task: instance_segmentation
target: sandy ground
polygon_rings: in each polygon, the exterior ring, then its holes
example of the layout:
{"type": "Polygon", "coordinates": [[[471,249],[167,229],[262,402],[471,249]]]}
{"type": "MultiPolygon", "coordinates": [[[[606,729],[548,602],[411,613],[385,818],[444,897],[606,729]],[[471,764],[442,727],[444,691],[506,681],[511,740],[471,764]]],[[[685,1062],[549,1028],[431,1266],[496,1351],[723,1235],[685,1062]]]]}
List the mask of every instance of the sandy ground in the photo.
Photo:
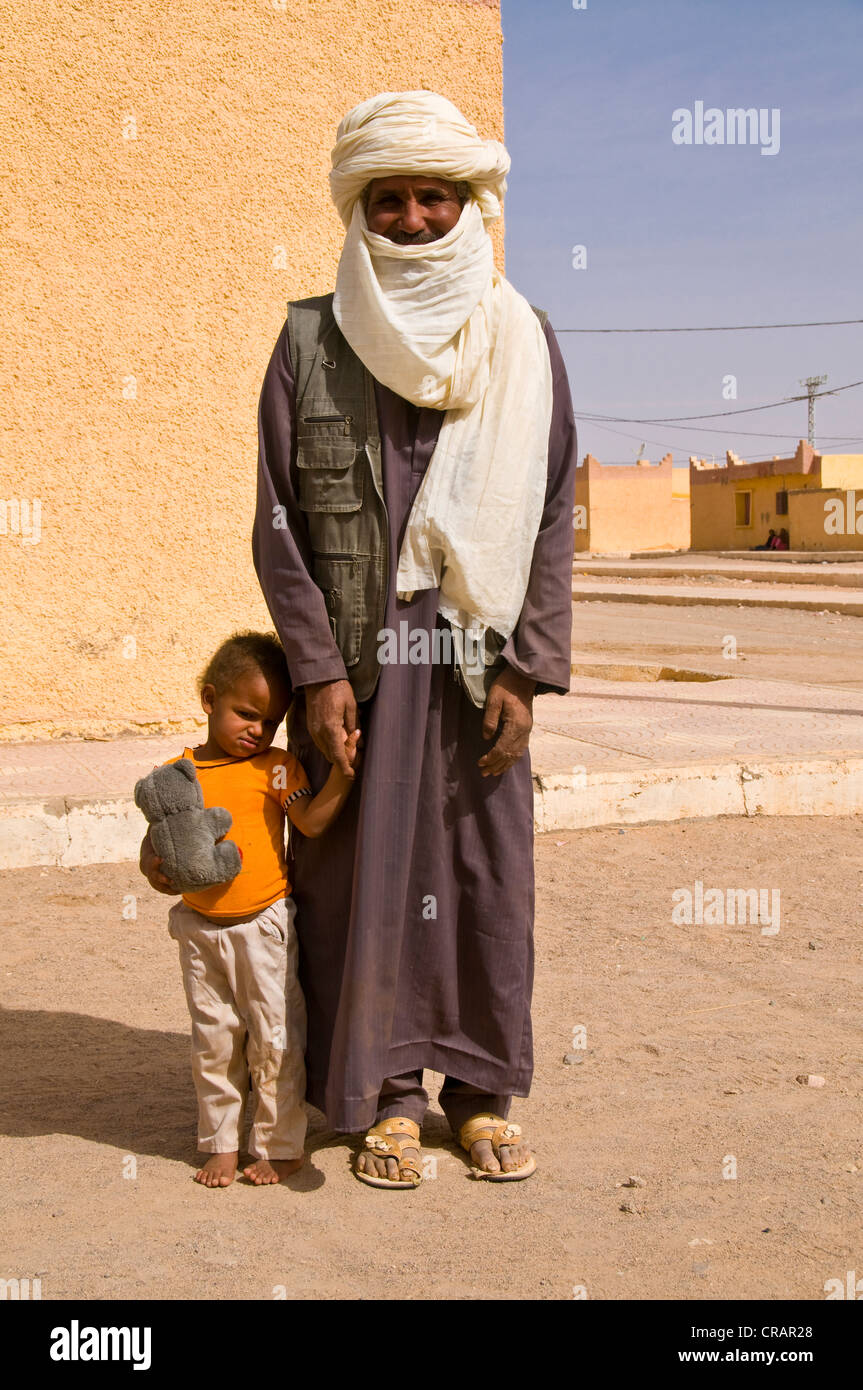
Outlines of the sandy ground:
{"type": "MultiPolygon", "coordinates": [[[[787,609],[762,610],[756,607],[669,606],[608,601],[586,601],[573,604],[573,660],[651,662],[690,667],[725,676],[783,680],[857,689],[863,688],[863,617],[787,609]],[[722,654],[735,649],[726,639],[731,635],[735,639],[737,655],[733,660],[722,654]]],[[[576,583],[586,583],[576,567],[576,583]]]]}
{"type": "Polygon", "coordinates": [[[194,1102],[187,1057],[187,1020],[174,944],[164,928],[166,902],[143,885],[132,865],[23,870],[3,875],[3,1069],[0,1141],[2,1277],[41,1276],[44,1298],[219,1298],[570,1299],[579,1285],[594,1299],[824,1298],[824,1281],[863,1269],[861,1067],[862,1010],[860,820],[727,820],[550,835],[537,840],[536,1075],[531,1099],[516,1101],[513,1113],[530,1132],[542,1167],[528,1182],[494,1186],[472,1180],[435,1107],[424,1133],[430,1175],[418,1191],[379,1192],[359,1184],[348,1171],[353,1142],[328,1130],[314,1111],[309,1164],[288,1186],[208,1192],[193,1184],[194,1102]],[[706,887],[779,887],[782,930],[766,937],[757,926],[674,926],[671,893],[700,879],[706,887]],[[798,1074],[825,1076],[821,1089],[798,1084],[798,1074]],[[137,893],[137,921],[123,920],[124,905],[137,893]],[[573,1051],[573,1030],[584,1026],[587,1046],[573,1051]],[[632,1174],[645,1186],[619,1187],[632,1174]]]}

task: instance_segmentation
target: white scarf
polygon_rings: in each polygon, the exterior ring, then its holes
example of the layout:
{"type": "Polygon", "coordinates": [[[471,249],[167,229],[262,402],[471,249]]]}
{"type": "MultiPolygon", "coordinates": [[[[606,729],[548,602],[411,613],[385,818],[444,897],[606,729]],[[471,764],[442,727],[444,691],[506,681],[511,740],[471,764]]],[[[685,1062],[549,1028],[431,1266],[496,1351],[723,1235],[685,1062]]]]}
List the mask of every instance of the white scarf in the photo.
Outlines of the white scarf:
{"type": "MultiPolygon", "coordinates": [[[[393,169],[377,139],[365,157],[357,144],[356,127],[374,123],[367,117],[350,132],[350,196],[341,198],[340,211],[351,216],[338,270],[333,310],[344,337],[374,377],[411,403],[446,411],[438,440],[411,511],[401,549],[396,580],[397,597],[408,600],[416,590],[439,588],[439,610],[460,636],[464,631],[480,642],[488,628],[507,639],[514,630],[524,599],[545,496],[552,399],[551,371],[546,340],[531,306],[494,267],[492,246],[485,225],[495,214],[496,198],[485,189],[466,201],[457,224],[437,241],[404,246],[369,231],[358,192],[372,178],[399,172],[431,172],[455,180],[464,176],[464,118],[444,99],[426,92],[385,95],[387,122],[398,121],[398,103],[408,97],[410,109],[426,113],[421,136],[411,128],[393,169]],[[449,146],[442,127],[444,106],[459,118],[449,146]],[[429,109],[433,110],[433,149],[428,149],[429,109]]],[[[476,164],[476,131],[471,130],[470,168],[476,164]]],[[[495,142],[479,142],[482,148],[503,149],[495,142]]],[[[338,172],[338,143],[332,159],[338,172]]]]}

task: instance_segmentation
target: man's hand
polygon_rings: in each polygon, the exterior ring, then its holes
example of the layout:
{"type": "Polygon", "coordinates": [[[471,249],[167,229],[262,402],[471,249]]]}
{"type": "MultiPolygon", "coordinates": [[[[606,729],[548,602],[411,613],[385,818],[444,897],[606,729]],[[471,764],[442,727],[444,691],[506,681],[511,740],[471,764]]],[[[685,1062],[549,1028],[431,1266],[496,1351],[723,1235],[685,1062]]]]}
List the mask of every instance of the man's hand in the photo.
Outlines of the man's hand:
{"type": "Polygon", "coordinates": [[[142,843],[139,862],[140,869],[150,884],[156,891],[174,896],[178,896],[178,890],[166,876],[161,872],[160,867],[162,862],[153,849],[149,829],[142,843]]]}
{"type": "Polygon", "coordinates": [[[357,730],[357,705],[349,680],[342,680],[306,685],[305,690],[307,727],[314,743],[331,764],[337,765],[347,778],[353,779],[355,774],[351,759],[345,747],[346,739],[357,730]]]}
{"type": "Polygon", "coordinates": [[[491,775],[498,776],[516,763],[527,750],[533,722],[532,703],[536,682],[523,676],[508,666],[494,681],[487,696],[482,729],[484,738],[490,739],[500,730],[497,740],[489,752],[477,761],[484,777],[491,775]]]}

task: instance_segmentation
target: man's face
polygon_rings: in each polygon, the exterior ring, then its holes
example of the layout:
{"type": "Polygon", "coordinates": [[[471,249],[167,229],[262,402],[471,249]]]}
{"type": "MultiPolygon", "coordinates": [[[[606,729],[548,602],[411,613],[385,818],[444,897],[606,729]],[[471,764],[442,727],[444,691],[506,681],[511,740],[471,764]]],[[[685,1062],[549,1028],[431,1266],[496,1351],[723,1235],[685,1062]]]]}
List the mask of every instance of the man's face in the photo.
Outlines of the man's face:
{"type": "Polygon", "coordinates": [[[424,244],[439,239],[455,226],[461,214],[462,204],[456,193],[456,183],[432,176],[399,175],[373,180],[370,185],[366,217],[368,229],[401,245],[424,244]]]}

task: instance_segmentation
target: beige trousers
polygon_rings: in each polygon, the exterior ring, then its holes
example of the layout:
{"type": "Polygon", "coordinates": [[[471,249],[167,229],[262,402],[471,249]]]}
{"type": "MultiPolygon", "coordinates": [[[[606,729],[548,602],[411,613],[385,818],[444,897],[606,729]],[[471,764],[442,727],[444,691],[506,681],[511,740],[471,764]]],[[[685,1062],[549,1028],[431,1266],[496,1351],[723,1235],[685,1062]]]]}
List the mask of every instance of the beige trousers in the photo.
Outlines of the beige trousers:
{"type": "Polygon", "coordinates": [[[287,1159],[302,1156],[307,1120],[304,1107],[306,1018],[305,1002],[297,979],[298,947],[294,923],[296,908],[291,897],[277,901],[254,918],[231,926],[219,926],[180,901],[169,910],[169,933],[178,943],[185,990],[192,1023],[192,1068],[198,1104],[198,1142],[200,1150],[213,1153],[237,1151],[240,1147],[241,1125],[251,1075],[255,1108],[248,1149],[256,1158],[287,1159]]]}

